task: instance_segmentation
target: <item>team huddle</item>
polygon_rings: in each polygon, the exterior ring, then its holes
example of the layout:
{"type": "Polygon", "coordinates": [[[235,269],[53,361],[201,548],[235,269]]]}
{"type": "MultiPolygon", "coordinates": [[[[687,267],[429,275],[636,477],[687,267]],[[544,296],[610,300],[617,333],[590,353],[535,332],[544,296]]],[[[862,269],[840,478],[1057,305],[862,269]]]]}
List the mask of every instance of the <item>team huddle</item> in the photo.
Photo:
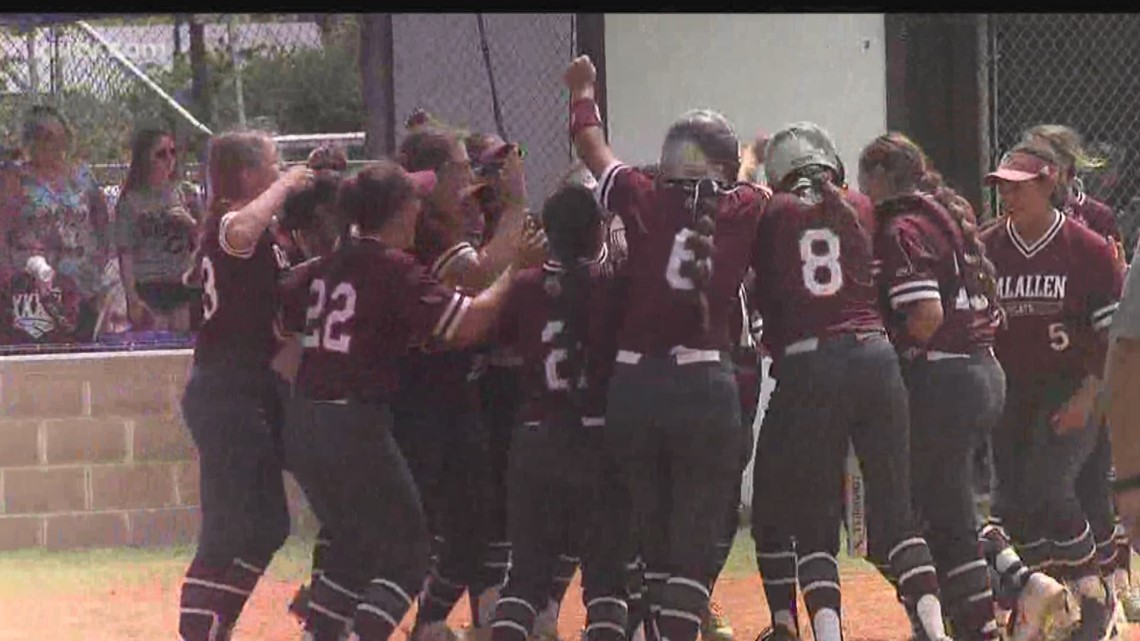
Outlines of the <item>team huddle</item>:
{"type": "Polygon", "coordinates": [[[521,148],[494,135],[463,134],[418,112],[395,156],[346,174],[344,155],[324,148],[282,174],[272,140],[256,132],[228,133],[210,140],[208,212],[192,278],[201,278],[206,306],[182,413],[200,453],[202,526],[198,549],[183,581],[179,629],[182,641],[228,640],[249,595],[290,530],[281,471],[293,473],[321,525],[310,580],[291,605],[310,641],[386,641],[415,603],[414,641],[453,641],[446,619],[465,592],[470,597],[474,634],[497,641],[555,638],[559,607],[573,575],[581,569],[587,641],[692,641],[722,634],[711,595],[737,529],[741,473],[755,457],[751,528],[771,621],[760,641],[795,641],[802,636],[797,585],[816,641],[843,640],[838,556],[846,469],[857,460],[865,487],[867,557],[895,588],[916,640],[1100,640],[1120,635],[1119,595],[1128,589],[1128,543],[1114,520],[1108,431],[1095,409],[1107,340],[1126,268],[1111,210],[1082,194],[1072,178],[1084,156],[1075,132],[1052,124],[1034,128],[985,179],[999,191],[1005,215],[981,226],[970,204],[944,183],[920,148],[899,133],[882,134],[861,151],[856,192],[828,132],[809,122],[775,132],[763,150],[765,186],[742,163],[740,139],[721,113],[688,111],[668,129],[657,165],[636,168],[620,161],[605,141],[589,57],[569,64],[570,134],[579,162],[536,213],[529,211],[521,148]],[[984,522],[975,499],[974,459],[991,450],[995,497],[984,522]],[[771,358],[775,385],[756,443],[752,440],[761,352],[771,358]]]}

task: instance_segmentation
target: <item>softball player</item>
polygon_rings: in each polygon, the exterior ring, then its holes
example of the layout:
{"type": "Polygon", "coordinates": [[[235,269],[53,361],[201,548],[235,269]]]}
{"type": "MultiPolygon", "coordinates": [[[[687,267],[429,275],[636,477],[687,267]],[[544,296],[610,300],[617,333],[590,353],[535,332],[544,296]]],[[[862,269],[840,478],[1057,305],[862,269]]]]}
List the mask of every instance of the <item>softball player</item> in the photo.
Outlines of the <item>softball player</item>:
{"type": "MultiPolygon", "coordinates": [[[[1113,587],[1135,617],[1136,605],[1129,583],[1131,551],[1127,536],[1115,515],[1111,497],[1112,457],[1107,425],[1101,422],[1096,447],[1077,479],[1078,496],[1089,518],[1097,548],[1097,555],[1102,575],[1113,583],[1113,587]]],[[[1057,189],[1064,198],[1061,212],[1114,244],[1121,269],[1125,266],[1121,232],[1112,208],[1085,193],[1077,177],[1077,172],[1102,166],[1104,161],[1091,158],[1084,151],[1081,136],[1071,128],[1060,125],[1039,125],[1028,130],[1023,137],[1027,140],[1045,143],[1051,147],[1059,162],[1057,189]]]]}
{"type": "MultiPolygon", "coordinates": [[[[485,555],[495,538],[492,508],[494,503],[487,435],[481,424],[476,350],[434,352],[421,346],[413,349],[401,363],[401,393],[393,405],[396,439],[405,454],[424,501],[433,533],[441,545],[420,598],[412,635],[416,641],[454,637],[445,620],[465,591],[469,591],[474,626],[481,629],[489,622],[506,569],[506,558],[486,564],[485,555]]],[[[470,200],[476,193],[471,161],[457,133],[427,125],[412,131],[401,144],[399,160],[408,171],[434,170],[441,178],[425,202],[425,209],[417,224],[413,253],[430,274],[444,283],[478,292],[503,267],[520,235],[525,217],[525,196],[522,173],[500,172],[494,185],[504,203],[499,226],[481,253],[467,241],[464,219],[470,200]]],[[[500,145],[486,154],[501,164],[518,148],[511,145],[500,145]]]]}
{"type": "Polygon", "coordinates": [[[313,172],[301,166],[279,176],[277,150],[270,137],[259,133],[229,133],[211,139],[207,165],[210,183],[209,212],[196,256],[204,293],[204,320],[195,346],[193,368],[182,401],[183,417],[199,452],[202,524],[196,554],[187,571],[181,590],[179,629],[182,641],[211,641],[228,638],[250,594],[270,560],[289,534],[289,518],[284,492],[279,441],[271,417],[279,412],[277,379],[269,365],[278,344],[275,332],[278,272],[285,267],[284,258],[267,231],[274,214],[288,194],[309,184],[313,172]]]}
{"type": "Polygon", "coordinates": [[[627,312],[619,334],[619,351],[609,390],[605,447],[622,461],[631,496],[638,544],[646,564],[650,622],[663,639],[693,641],[709,602],[708,577],[712,574],[725,508],[721,501],[709,501],[708,496],[721,496],[739,471],[740,409],[730,355],[729,319],[733,298],[745,274],[756,223],[770,194],[759,186],[736,183],[740,160],[738,139],[724,116],[708,111],[688,112],[668,130],[656,179],[618,161],[604,139],[594,94],[595,68],[585,55],[571,62],[564,78],[571,92],[571,135],[578,155],[597,178],[601,205],[624,219],[630,282],[627,312]]]}
{"type": "Polygon", "coordinates": [[[997,271],[999,296],[1010,320],[1008,330],[997,333],[996,353],[1007,375],[1006,406],[1000,427],[993,434],[994,461],[997,480],[995,508],[1020,555],[1030,568],[1043,568],[1057,579],[1072,583],[1080,600],[1081,621],[1074,638],[1095,639],[1111,631],[1115,598],[1099,575],[1094,540],[1085,512],[1076,494],[1076,479],[1096,445],[1099,430],[1087,425],[1104,365],[1105,335],[1120,296],[1122,277],[1107,241],[1057,210],[1058,159],[1048,146],[1022,142],[1003,158],[998,170],[986,176],[987,183],[996,184],[1007,216],[1004,223],[985,230],[981,237],[997,271]]]}
{"type": "Polygon", "coordinates": [[[390,405],[399,379],[398,360],[413,341],[434,341],[442,347],[460,347],[473,344],[491,332],[509,284],[511,270],[473,299],[439,283],[405,250],[412,245],[421,203],[437,184],[433,172],[408,173],[394,163],[382,161],[366,167],[342,184],[339,201],[346,215],[359,226],[359,238],[320,262],[311,275],[302,362],[286,415],[285,442],[289,462],[315,513],[331,535],[320,580],[313,587],[305,633],[314,641],[338,641],[348,628],[357,641],[385,641],[407,611],[428,567],[429,544],[426,520],[409,469],[393,438],[390,405]]]}
{"type": "MultiPolygon", "coordinates": [[[[788,540],[794,539],[799,583],[817,641],[842,640],[837,555],[844,463],[850,443],[854,445],[866,481],[870,554],[897,583],[901,602],[930,640],[946,639],[936,576],[930,552],[911,511],[907,393],[892,344],[887,340],[872,271],[871,237],[875,227],[870,201],[855,192],[842,192],[843,169],[829,135],[813,123],[798,123],[773,134],[766,155],[767,180],[777,191],[758,227],[752,267],[759,276],[755,302],[764,322],[763,340],[772,355],[776,387],[764,417],[757,452],[753,513],[758,553],[767,553],[769,544],[785,555],[788,540]],[[788,478],[799,480],[795,493],[785,490],[788,478]]],[[[797,638],[798,630],[784,629],[783,638],[797,638]]]]}
{"type": "MultiPolygon", "coordinates": [[[[994,270],[978,241],[974,213],[968,202],[944,184],[919,147],[900,133],[879,136],[863,150],[859,163],[859,184],[874,202],[880,227],[875,240],[875,254],[881,262],[881,281],[894,343],[903,358],[903,373],[910,393],[912,482],[915,500],[940,576],[943,596],[956,638],[971,641],[993,640],[999,638],[987,566],[977,542],[977,513],[972,490],[972,453],[987,442],[1004,406],[1005,376],[992,351],[995,331],[1001,320],[994,270]]],[[[1011,638],[1034,639],[1065,603],[1064,587],[1046,575],[1037,573],[1027,578],[1011,638]]]]}
{"type": "MultiPolygon", "coordinates": [[[[538,613],[559,596],[551,593],[561,557],[567,551],[596,549],[601,557],[612,556],[617,570],[624,559],[589,544],[595,527],[615,527],[608,519],[597,518],[599,498],[608,489],[601,485],[603,458],[602,444],[607,380],[612,369],[623,299],[615,266],[609,261],[604,240],[604,221],[590,190],[581,186],[563,186],[543,205],[542,220],[552,256],[541,268],[522,271],[516,278],[502,313],[500,339],[522,358],[523,403],[511,446],[509,476],[508,533],[514,549],[511,568],[492,626],[492,641],[525,641],[532,632],[538,613]]],[[[584,582],[587,602],[595,613],[599,607],[625,608],[620,599],[620,570],[603,573],[612,582],[599,593],[595,555],[587,555],[584,582]]]]}

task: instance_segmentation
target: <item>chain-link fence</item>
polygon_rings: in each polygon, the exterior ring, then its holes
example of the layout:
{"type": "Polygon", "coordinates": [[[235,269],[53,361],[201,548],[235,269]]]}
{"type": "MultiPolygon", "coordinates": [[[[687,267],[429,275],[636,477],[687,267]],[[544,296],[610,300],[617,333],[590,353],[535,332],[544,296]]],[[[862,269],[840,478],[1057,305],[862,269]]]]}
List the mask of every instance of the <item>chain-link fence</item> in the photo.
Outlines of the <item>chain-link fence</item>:
{"type": "Polygon", "coordinates": [[[1088,191],[1120,212],[1122,224],[1136,228],[1128,221],[1140,218],[1140,117],[1137,107],[1140,84],[1140,14],[996,14],[989,17],[991,57],[991,156],[993,163],[1018,140],[1025,130],[1040,123],[1068,124],[1083,135],[1090,150],[1098,153],[1108,162],[1104,168],[1082,178],[1088,191]]]}
{"type": "MultiPolygon", "coordinates": [[[[484,16],[487,49],[507,136],[522,143],[527,151],[527,176],[532,207],[537,205],[569,165],[568,111],[560,74],[575,51],[573,14],[489,14],[484,16]]],[[[491,86],[475,14],[396,14],[393,21],[395,60],[395,107],[398,122],[417,109],[422,107],[443,121],[475,131],[496,132],[491,86]]]]}
{"type": "MultiPolygon", "coordinates": [[[[0,136],[9,150],[18,144],[19,115],[29,104],[54,103],[74,122],[77,157],[93,165],[103,183],[117,184],[126,168],[130,131],[141,124],[163,124],[179,132],[191,164],[202,150],[203,137],[196,135],[192,121],[178,114],[175,102],[215,132],[243,125],[285,134],[363,132],[366,115],[358,66],[359,20],[352,14],[238,15],[196,15],[136,16],[29,28],[0,27],[0,136]],[[132,64],[168,95],[165,99],[129,68],[132,64]]],[[[532,200],[539,201],[566,167],[570,157],[565,103],[559,73],[574,51],[574,14],[491,14],[485,16],[485,41],[507,134],[527,147],[532,200]]],[[[489,76],[475,14],[397,14],[393,17],[395,114],[398,123],[419,106],[443,121],[477,131],[495,131],[489,76]]]]}

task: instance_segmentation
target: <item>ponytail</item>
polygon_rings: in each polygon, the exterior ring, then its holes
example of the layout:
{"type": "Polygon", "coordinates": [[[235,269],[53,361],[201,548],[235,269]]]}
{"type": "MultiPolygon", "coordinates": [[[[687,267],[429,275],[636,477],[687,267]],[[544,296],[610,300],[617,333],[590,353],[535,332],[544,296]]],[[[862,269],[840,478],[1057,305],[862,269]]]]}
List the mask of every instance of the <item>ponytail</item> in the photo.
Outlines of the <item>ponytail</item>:
{"type": "MultiPolygon", "coordinates": [[[[969,296],[984,295],[994,313],[1002,314],[997,292],[996,271],[994,265],[985,255],[985,249],[979,239],[976,214],[968,201],[945,183],[943,178],[932,166],[926,155],[919,146],[901,133],[890,132],[875,139],[861,153],[859,164],[861,172],[881,171],[884,177],[897,195],[877,204],[877,214],[889,216],[894,211],[904,211],[903,201],[915,197],[917,192],[932,200],[948,213],[959,229],[963,239],[962,282],[969,296]]],[[[1049,150],[1027,151],[1041,157],[1055,166],[1056,160],[1049,150]]],[[[944,229],[945,233],[952,233],[951,229],[944,229]]]]}
{"type": "Polygon", "coordinates": [[[691,280],[693,284],[694,303],[697,307],[700,326],[703,332],[710,331],[710,313],[707,289],[712,277],[712,258],[716,225],[715,216],[720,200],[720,187],[713,179],[703,179],[694,184],[691,208],[694,216],[693,224],[689,228],[695,233],[685,240],[686,248],[691,251],[693,258],[682,263],[679,270],[680,275],[691,280]]]}
{"type": "Polygon", "coordinates": [[[946,210],[957,224],[964,241],[964,250],[963,283],[970,297],[980,294],[986,297],[991,309],[1000,310],[1000,302],[998,298],[995,266],[986,256],[984,245],[979,240],[975,213],[967,200],[945,184],[942,177],[937,171],[927,168],[917,182],[919,190],[927,194],[946,210]]]}

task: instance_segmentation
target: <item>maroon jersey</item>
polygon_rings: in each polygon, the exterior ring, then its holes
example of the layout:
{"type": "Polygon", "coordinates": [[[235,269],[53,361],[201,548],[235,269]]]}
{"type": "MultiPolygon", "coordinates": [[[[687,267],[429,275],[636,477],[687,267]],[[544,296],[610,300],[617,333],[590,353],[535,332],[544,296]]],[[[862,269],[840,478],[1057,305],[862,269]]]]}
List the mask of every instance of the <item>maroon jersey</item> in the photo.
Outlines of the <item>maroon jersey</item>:
{"type": "Polygon", "coordinates": [[[34,277],[24,272],[15,272],[2,289],[5,308],[3,319],[3,343],[11,345],[26,344],[64,344],[76,342],[75,330],[78,320],[81,295],[74,280],[66,275],[55,272],[50,291],[43,293],[37,288],[34,277]]]}
{"type": "Polygon", "coordinates": [[[1063,213],[1081,223],[1100,236],[1118,241],[1122,239],[1115,215],[1111,207],[1081,192],[1070,195],[1066,202],[1063,213]]]}
{"type": "Polygon", "coordinates": [[[763,320],[762,342],[774,358],[780,358],[786,346],[801,340],[861,331],[883,330],[883,320],[879,310],[878,294],[872,273],[871,238],[867,235],[873,227],[872,204],[859,192],[847,191],[844,196],[859,212],[862,230],[851,221],[842,222],[833,228],[827,225],[823,203],[810,204],[795,194],[779,193],[772,200],[758,225],[752,265],[757,277],[755,305],[763,320]]]}
{"type": "Polygon", "coordinates": [[[359,402],[388,403],[398,384],[398,361],[413,343],[426,343],[451,337],[471,302],[469,298],[438,282],[408,253],[388,247],[373,239],[362,239],[346,246],[321,261],[313,271],[309,289],[310,296],[303,339],[304,352],[296,383],[298,392],[313,400],[354,400],[359,402]]]}
{"type": "MultiPolygon", "coordinates": [[[[449,401],[461,399],[470,403],[477,403],[476,389],[470,383],[475,380],[485,365],[484,361],[476,358],[478,353],[475,349],[436,351],[417,342],[402,362],[401,384],[408,390],[421,390],[449,401]]],[[[417,232],[413,254],[418,263],[426,269],[429,276],[436,281],[445,281],[454,271],[463,269],[477,258],[477,252],[471,244],[465,241],[449,244],[445,243],[437,233],[427,233],[431,230],[421,225],[417,232]]]]}
{"type": "Polygon", "coordinates": [[[212,217],[205,224],[201,242],[200,273],[203,291],[203,321],[196,340],[195,362],[206,363],[238,360],[253,364],[269,364],[276,349],[275,323],[278,312],[277,280],[280,271],[288,267],[288,258],[274,240],[273,234],[268,229],[248,252],[238,252],[229,246],[224,237],[223,228],[228,222],[230,214],[212,217]]]}
{"type": "Polygon", "coordinates": [[[999,296],[1008,317],[1008,328],[997,333],[996,354],[1011,380],[1051,378],[1082,378],[1087,372],[1100,373],[1103,367],[1104,333],[1111,323],[1122,290],[1122,274],[1116,269],[1107,241],[1057,211],[1054,223],[1043,237],[1031,244],[1023,241],[1009,219],[984,231],[982,239],[997,270],[999,296]]]}
{"type": "Polygon", "coordinates": [[[964,284],[962,267],[965,263],[965,240],[958,224],[944,208],[930,197],[917,195],[896,199],[888,204],[890,211],[884,213],[885,220],[876,235],[875,255],[881,262],[880,280],[890,312],[888,316],[893,341],[901,353],[908,353],[918,349],[957,354],[967,354],[992,345],[999,317],[984,296],[970,296],[964,284]],[[922,300],[940,301],[944,320],[926,345],[920,345],[906,332],[904,310],[907,305],[922,300]]]}
{"type": "Polygon", "coordinates": [[[709,311],[709,330],[701,331],[699,310],[689,295],[694,286],[691,280],[680,275],[679,267],[693,255],[686,247],[686,240],[695,233],[686,227],[695,219],[686,202],[690,197],[675,189],[656,189],[653,178],[642,171],[621,163],[614,163],[602,173],[597,189],[600,205],[623,219],[628,254],[629,297],[625,320],[619,334],[620,348],[639,353],[661,355],[678,346],[699,349],[729,350],[736,337],[730,336],[729,327],[734,297],[746,271],[757,222],[770,196],[766,188],[750,184],[739,184],[719,196],[719,206],[714,218],[716,223],[711,280],[706,289],[709,311]]]}
{"type": "Polygon", "coordinates": [[[548,279],[552,280],[564,270],[560,264],[548,261],[543,267],[524,270],[516,276],[503,308],[499,336],[502,343],[510,346],[522,360],[522,404],[518,418],[524,422],[540,422],[549,417],[560,416],[580,421],[587,426],[598,426],[605,415],[607,386],[617,351],[617,332],[622,306],[620,282],[612,270],[601,268],[607,258],[605,252],[589,268],[589,292],[582,304],[575,309],[585,334],[580,336],[582,365],[576,406],[568,393],[569,385],[565,368],[565,351],[554,344],[560,332],[565,331],[565,321],[553,319],[555,303],[547,293],[548,279]]]}

